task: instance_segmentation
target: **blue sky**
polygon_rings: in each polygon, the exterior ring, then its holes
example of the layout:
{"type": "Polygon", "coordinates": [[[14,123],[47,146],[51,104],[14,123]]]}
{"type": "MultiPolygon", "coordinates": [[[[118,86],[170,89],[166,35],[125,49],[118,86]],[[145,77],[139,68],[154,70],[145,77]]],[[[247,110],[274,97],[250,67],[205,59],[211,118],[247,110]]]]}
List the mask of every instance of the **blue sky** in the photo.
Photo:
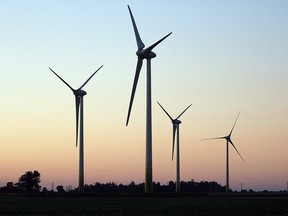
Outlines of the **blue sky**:
{"type": "Polygon", "coordinates": [[[288,54],[287,1],[256,1],[145,1],[16,1],[0,1],[0,35],[1,113],[1,131],[0,142],[5,153],[1,160],[0,172],[8,174],[0,179],[1,184],[15,180],[27,170],[38,169],[42,175],[43,184],[77,185],[78,151],[74,146],[75,120],[74,99],[69,89],[49,71],[49,66],[76,89],[99,67],[105,65],[84,88],[88,93],[85,99],[85,155],[86,183],[113,181],[119,182],[144,181],[145,129],[145,64],[142,69],[129,125],[125,127],[129,99],[136,66],[136,43],[127,5],[131,7],[142,39],[147,47],[171,31],[172,35],[155,48],[156,58],[152,60],[153,148],[154,180],[164,182],[175,179],[175,162],[171,162],[172,127],[169,120],[155,102],[160,102],[171,115],[175,116],[192,102],[192,106],[183,117],[180,128],[181,144],[181,172],[183,180],[215,180],[225,185],[225,144],[220,141],[204,143],[198,141],[203,138],[226,135],[230,130],[239,110],[241,114],[233,135],[235,144],[248,163],[244,165],[231,148],[231,187],[239,189],[241,181],[249,187],[257,189],[286,189],[287,171],[282,168],[288,165],[287,157],[288,143],[287,58],[288,54]]]}

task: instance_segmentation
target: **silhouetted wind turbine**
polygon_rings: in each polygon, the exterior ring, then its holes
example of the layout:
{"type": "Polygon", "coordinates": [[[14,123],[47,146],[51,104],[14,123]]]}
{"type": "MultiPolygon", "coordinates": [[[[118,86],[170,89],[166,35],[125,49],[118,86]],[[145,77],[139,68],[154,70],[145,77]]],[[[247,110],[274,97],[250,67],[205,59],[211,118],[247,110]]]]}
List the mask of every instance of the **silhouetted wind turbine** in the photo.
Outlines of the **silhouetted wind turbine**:
{"type": "Polygon", "coordinates": [[[182,115],[192,104],[191,104],[175,119],[172,118],[167,111],[163,108],[159,102],[157,102],[162,109],[167,115],[170,119],[173,125],[173,137],[172,154],[172,161],[174,156],[175,137],[176,131],[177,133],[177,147],[176,154],[177,152],[176,165],[176,192],[180,192],[180,153],[179,136],[179,126],[181,123],[181,121],[179,119],[182,115]]]}
{"type": "Polygon", "coordinates": [[[232,128],[230,132],[227,136],[222,137],[210,138],[206,139],[202,139],[203,142],[203,140],[220,139],[226,139],[226,192],[229,192],[229,143],[231,144],[243,161],[245,163],[246,163],[245,161],[233,143],[231,139],[231,136],[234,129],[236,123],[240,114],[240,112],[239,112],[232,128]]]}
{"type": "Polygon", "coordinates": [[[143,59],[147,59],[147,86],[146,117],[146,157],[145,178],[145,192],[149,193],[153,191],[152,168],[152,123],[151,100],[151,59],[157,56],[152,50],[154,48],[161,42],[173,32],[171,32],[161,39],[152,45],[145,49],[144,48],[145,46],[141,39],[134,19],[129,5],[128,4],[128,8],[132,22],[138,48],[136,54],[138,57],[135,76],[133,85],[131,95],[127,117],[126,126],[128,125],[131,111],[133,103],[135,93],[137,86],[139,76],[143,63],[143,59]]]}
{"type": "Polygon", "coordinates": [[[83,103],[83,97],[88,93],[81,89],[88,83],[88,82],[103,66],[103,65],[97,69],[78,89],[74,89],[63,79],[55,72],[50,68],[49,69],[62,81],[71,89],[75,96],[76,114],[76,146],[77,148],[78,138],[78,134],[79,136],[79,181],[78,192],[83,192],[84,190],[84,127],[83,129],[84,124],[83,103]],[[79,108],[80,110],[80,129],[79,126],[79,108]]]}

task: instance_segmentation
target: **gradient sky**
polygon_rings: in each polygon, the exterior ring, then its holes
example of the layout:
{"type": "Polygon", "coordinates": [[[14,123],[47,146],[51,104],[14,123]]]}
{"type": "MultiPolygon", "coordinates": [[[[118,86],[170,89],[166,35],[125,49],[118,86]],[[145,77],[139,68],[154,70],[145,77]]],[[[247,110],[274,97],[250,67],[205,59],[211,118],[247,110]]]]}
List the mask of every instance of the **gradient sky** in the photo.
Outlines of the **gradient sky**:
{"type": "Polygon", "coordinates": [[[243,0],[239,1],[219,0],[146,1],[92,0],[6,1],[0,0],[0,72],[1,76],[0,137],[1,150],[0,165],[0,187],[10,181],[17,182],[19,177],[27,170],[38,170],[41,174],[41,185],[51,188],[51,184],[77,187],[78,181],[78,150],[75,146],[75,112],[74,95],[47,67],[52,68],[73,87],[78,88],[100,65],[105,65],[84,88],[88,93],[85,97],[85,183],[105,182],[128,183],[132,181],[144,182],[145,144],[145,105],[146,63],[142,68],[129,125],[125,126],[129,100],[136,66],[136,42],[127,6],[130,5],[142,39],[147,47],[171,31],[172,35],[154,49],[157,55],[152,61],[153,157],[153,180],[164,184],[176,177],[175,161],[171,162],[172,132],[172,123],[157,104],[158,100],[173,118],[192,102],[192,107],[181,117],[180,134],[181,164],[181,180],[214,180],[225,186],[225,140],[215,140],[200,142],[199,139],[228,135],[237,115],[241,111],[232,139],[247,163],[243,162],[234,150],[230,147],[230,185],[233,190],[239,190],[242,181],[244,188],[258,190],[285,190],[288,178],[287,168],[288,162],[288,95],[288,0],[243,0]]]}

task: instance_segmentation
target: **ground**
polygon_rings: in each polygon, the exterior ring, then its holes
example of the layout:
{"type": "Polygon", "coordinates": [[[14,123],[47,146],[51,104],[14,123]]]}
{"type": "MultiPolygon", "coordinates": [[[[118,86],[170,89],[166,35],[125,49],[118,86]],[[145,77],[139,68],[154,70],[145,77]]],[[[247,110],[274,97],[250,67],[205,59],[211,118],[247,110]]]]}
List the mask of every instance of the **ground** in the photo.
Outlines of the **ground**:
{"type": "Polygon", "coordinates": [[[55,194],[44,195],[0,194],[0,215],[62,215],[60,216],[70,215],[141,215],[219,215],[288,215],[288,193],[274,194],[259,194],[255,193],[251,194],[233,194],[228,196],[225,194],[182,194],[178,195],[174,194],[155,194],[151,195],[141,194],[85,194],[80,196],[75,194],[65,194],[61,195],[55,194]]]}

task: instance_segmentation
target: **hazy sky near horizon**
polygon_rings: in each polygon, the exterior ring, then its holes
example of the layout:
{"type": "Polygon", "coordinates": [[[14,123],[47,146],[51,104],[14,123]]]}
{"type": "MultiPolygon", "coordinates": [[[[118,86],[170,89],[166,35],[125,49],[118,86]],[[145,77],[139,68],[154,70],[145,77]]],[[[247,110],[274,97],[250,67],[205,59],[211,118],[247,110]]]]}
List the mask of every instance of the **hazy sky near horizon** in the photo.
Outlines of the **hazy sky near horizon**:
{"type": "Polygon", "coordinates": [[[73,87],[78,88],[100,65],[105,65],[83,89],[89,93],[84,97],[85,121],[85,183],[106,182],[126,183],[144,181],[145,146],[146,69],[145,60],[139,80],[129,125],[125,126],[130,95],[135,72],[137,58],[135,54],[137,47],[127,5],[130,5],[142,39],[147,47],[172,31],[171,35],[153,50],[158,55],[152,62],[153,158],[153,181],[164,183],[175,179],[176,170],[175,161],[171,161],[172,137],[172,123],[156,102],[159,101],[172,117],[176,117],[189,104],[193,104],[181,118],[180,132],[181,180],[214,180],[225,186],[225,140],[215,140],[200,142],[199,139],[228,135],[237,115],[241,111],[237,124],[232,135],[232,140],[246,161],[245,165],[234,149],[230,148],[230,187],[238,191],[242,181],[245,189],[266,190],[285,190],[288,177],[287,169],[288,161],[288,95],[288,2],[284,0],[244,0],[238,1],[218,0],[146,1],[92,0],[8,1],[0,0],[0,72],[1,76],[0,137],[1,150],[0,165],[0,187],[10,181],[17,182],[19,177],[27,170],[38,170],[41,174],[41,185],[51,188],[51,184],[77,187],[79,151],[75,146],[75,109],[74,94],[47,67],[52,68],[73,87]]]}

